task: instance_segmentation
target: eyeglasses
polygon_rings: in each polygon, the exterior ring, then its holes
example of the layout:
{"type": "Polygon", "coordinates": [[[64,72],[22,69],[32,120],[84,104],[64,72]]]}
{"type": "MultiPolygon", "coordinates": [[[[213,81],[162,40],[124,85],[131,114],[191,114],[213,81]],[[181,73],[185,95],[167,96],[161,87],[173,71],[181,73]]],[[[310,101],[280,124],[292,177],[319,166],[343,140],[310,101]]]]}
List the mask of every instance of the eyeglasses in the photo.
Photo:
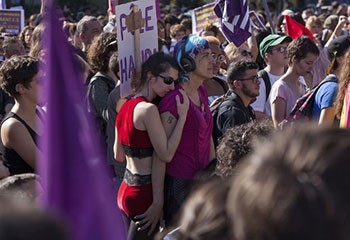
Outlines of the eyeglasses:
{"type": "Polygon", "coordinates": [[[159,75],[157,76],[162,78],[164,83],[168,85],[170,85],[176,81],[171,77],[169,76],[165,76],[159,75]]]}
{"type": "Polygon", "coordinates": [[[238,79],[235,80],[241,81],[252,80],[253,85],[254,84],[256,84],[260,83],[260,79],[258,75],[248,78],[238,79]]]}
{"type": "Polygon", "coordinates": [[[273,50],[276,50],[280,53],[286,53],[287,51],[287,47],[280,46],[280,47],[273,48],[273,50]]]}
{"type": "Polygon", "coordinates": [[[246,50],[242,50],[240,53],[242,56],[247,57],[249,55],[252,59],[253,55],[251,52],[250,52],[246,50]]]}
{"type": "Polygon", "coordinates": [[[224,55],[220,54],[221,55],[218,55],[214,53],[211,54],[211,55],[215,62],[216,61],[221,63],[225,61],[225,59],[224,55]]]}

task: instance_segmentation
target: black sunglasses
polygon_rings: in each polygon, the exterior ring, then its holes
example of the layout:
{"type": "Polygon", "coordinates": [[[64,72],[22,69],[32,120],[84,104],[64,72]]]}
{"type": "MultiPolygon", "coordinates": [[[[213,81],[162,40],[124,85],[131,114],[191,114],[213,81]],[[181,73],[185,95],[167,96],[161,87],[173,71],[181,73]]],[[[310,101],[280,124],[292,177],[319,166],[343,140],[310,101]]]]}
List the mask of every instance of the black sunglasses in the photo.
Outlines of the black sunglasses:
{"type": "Polygon", "coordinates": [[[235,80],[241,81],[252,80],[253,84],[257,84],[260,83],[260,79],[259,76],[255,76],[248,78],[237,79],[235,80]]]}
{"type": "Polygon", "coordinates": [[[160,75],[157,76],[162,78],[164,83],[168,85],[172,85],[170,84],[174,83],[175,80],[171,77],[169,76],[165,76],[167,77],[160,75]]]}

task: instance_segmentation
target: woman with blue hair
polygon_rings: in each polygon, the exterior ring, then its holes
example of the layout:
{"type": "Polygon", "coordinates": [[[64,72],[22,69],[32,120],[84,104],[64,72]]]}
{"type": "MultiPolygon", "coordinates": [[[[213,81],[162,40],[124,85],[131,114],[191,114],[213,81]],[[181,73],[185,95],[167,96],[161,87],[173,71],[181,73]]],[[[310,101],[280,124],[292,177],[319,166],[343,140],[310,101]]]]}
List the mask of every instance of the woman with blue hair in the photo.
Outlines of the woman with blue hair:
{"type": "Polygon", "coordinates": [[[215,153],[212,138],[212,132],[213,122],[211,113],[208,106],[208,97],[203,82],[213,77],[213,67],[214,59],[211,52],[208,41],[201,37],[194,35],[190,35],[181,40],[175,47],[174,55],[180,68],[180,74],[179,81],[174,90],[163,97],[158,107],[161,114],[162,122],[168,136],[172,133],[180,116],[177,111],[175,95],[179,95],[180,90],[184,91],[190,100],[190,104],[181,139],[175,154],[166,167],[165,192],[165,221],[168,224],[178,211],[188,192],[191,184],[196,175],[208,166],[215,157],[215,153]]]}

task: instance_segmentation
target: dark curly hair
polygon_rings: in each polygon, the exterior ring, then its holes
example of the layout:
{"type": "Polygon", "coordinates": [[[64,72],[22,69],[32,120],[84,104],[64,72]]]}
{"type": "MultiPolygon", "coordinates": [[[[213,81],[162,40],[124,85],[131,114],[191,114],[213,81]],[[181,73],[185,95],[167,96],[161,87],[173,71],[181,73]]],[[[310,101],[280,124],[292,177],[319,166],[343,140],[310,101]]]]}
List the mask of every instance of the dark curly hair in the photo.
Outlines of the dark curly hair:
{"type": "Polygon", "coordinates": [[[319,49],[312,39],[311,41],[309,37],[302,35],[304,36],[299,37],[295,39],[289,44],[287,49],[288,53],[288,58],[289,64],[291,64],[294,58],[295,59],[299,61],[305,58],[306,58],[307,54],[310,53],[317,55],[319,55],[319,49]]]}
{"type": "Polygon", "coordinates": [[[117,47],[116,36],[114,33],[108,32],[104,32],[97,36],[93,41],[91,46],[88,51],[88,61],[94,74],[100,71],[103,72],[107,72],[108,70],[108,65],[109,59],[112,53],[118,50],[117,47]]]}
{"type": "Polygon", "coordinates": [[[38,59],[33,57],[27,56],[13,56],[13,57],[5,61],[2,65],[0,69],[0,85],[3,90],[11,96],[15,98],[19,95],[16,89],[16,84],[21,84],[28,89],[30,84],[33,78],[38,72],[38,67],[39,63],[38,59]]]}
{"type": "Polygon", "coordinates": [[[231,177],[234,173],[238,165],[242,158],[246,156],[251,150],[252,141],[257,137],[264,137],[273,131],[273,125],[271,121],[267,120],[260,122],[252,122],[245,124],[239,125],[227,130],[224,135],[219,144],[217,150],[217,163],[215,172],[219,177],[223,178],[227,178],[231,177]]]}

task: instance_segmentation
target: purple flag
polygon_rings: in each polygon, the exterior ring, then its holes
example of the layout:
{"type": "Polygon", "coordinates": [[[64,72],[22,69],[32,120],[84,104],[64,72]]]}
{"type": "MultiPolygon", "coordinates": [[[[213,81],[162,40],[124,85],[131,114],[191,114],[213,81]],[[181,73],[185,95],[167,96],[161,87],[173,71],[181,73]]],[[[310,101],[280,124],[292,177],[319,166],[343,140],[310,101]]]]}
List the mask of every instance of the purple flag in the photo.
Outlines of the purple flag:
{"type": "Polygon", "coordinates": [[[6,0],[0,0],[0,10],[6,10],[7,9],[6,4],[6,0]]]}
{"type": "Polygon", "coordinates": [[[47,105],[47,114],[40,141],[40,147],[42,154],[39,159],[39,172],[44,190],[40,200],[43,206],[66,220],[69,227],[69,232],[73,240],[125,240],[125,229],[122,222],[121,213],[116,204],[116,194],[113,188],[113,183],[107,172],[106,160],[102,157],[94,127],[84,104],[82,76],[79,72],[79,68],[71,52],[66,38],[62,30],[62,23],[58,19],[51,0],[51,5],[47,6],[44,22],[46,26],[43,45],[45,52],[44,62],[42,66],[44,86],[42,94],[47,105]]]}
{"type": "Polygon", "coordinates": [[[251,27],[249,13],[248,4],[248,0],[216,0],[214,10],[216,14],[221,20],[221,28],[222,32],[228,41],[234,43],[238,47],[248,39],[251,35],[251,27]]]}

